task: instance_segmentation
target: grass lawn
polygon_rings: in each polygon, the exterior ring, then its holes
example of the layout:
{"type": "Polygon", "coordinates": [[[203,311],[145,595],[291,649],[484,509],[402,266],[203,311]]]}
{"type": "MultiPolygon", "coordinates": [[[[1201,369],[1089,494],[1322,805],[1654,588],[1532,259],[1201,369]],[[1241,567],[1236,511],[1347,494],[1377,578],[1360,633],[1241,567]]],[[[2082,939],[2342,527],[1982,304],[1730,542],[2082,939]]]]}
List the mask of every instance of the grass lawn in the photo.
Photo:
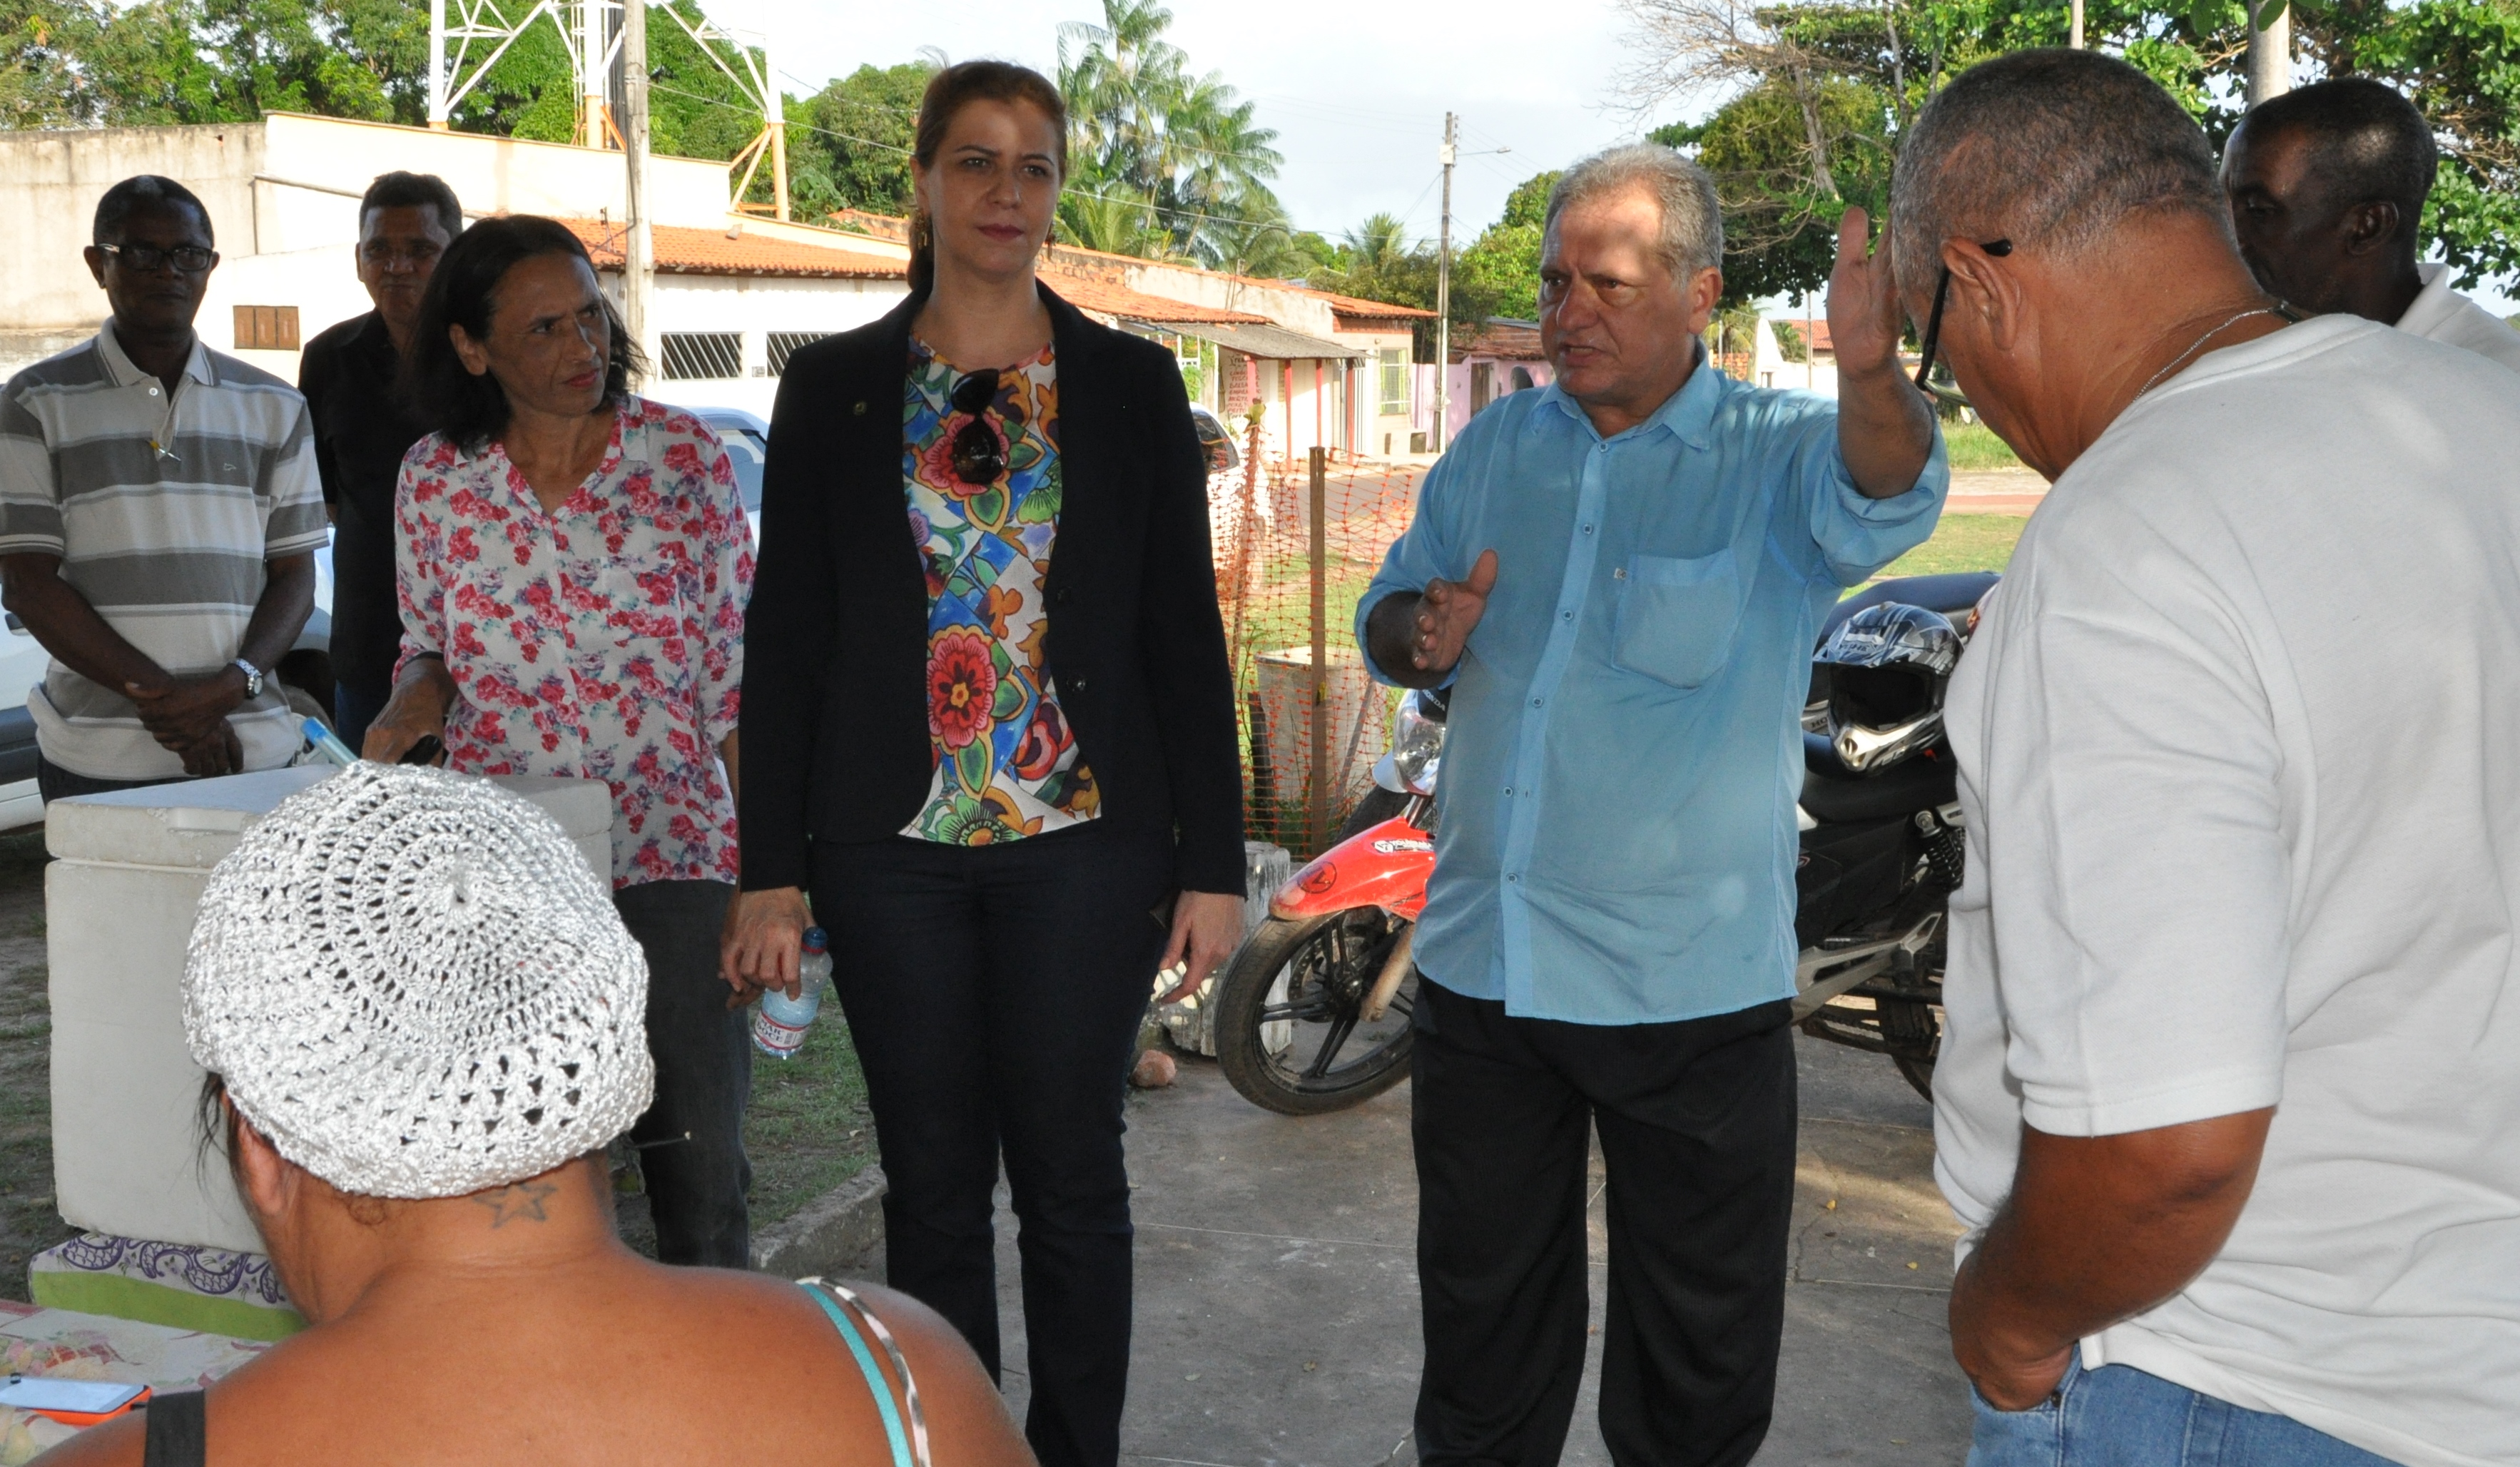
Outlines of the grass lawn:
{"type": "Polygon", "coordinates": [[[1981,422],[1960,423],[1948,422],[1942,424],[1951,467],[1955,469],[1987,469],[2023,467],[2022,463],[2007,445],[1981,422]]]}
{"type": "Polygon", "coordinates": [[[752,1093],[747,1111],[746,1145],[754,1173],[751,1200],[752,1225],[756,1228],[786,1218],[877,1160],[876,1141],[858,1058],[836,1000],[828,996],[801,1050],[785,1062],[754,1054],[752,1093]]]}
{"type": "Polygon", "coordinates": [[[2027,516],[1990,513],[1945,513],[1932,537],[1923,545],[1906,555],[1881,573],[1885,577],[2004,569],[2027,520],[2027,516]]]}

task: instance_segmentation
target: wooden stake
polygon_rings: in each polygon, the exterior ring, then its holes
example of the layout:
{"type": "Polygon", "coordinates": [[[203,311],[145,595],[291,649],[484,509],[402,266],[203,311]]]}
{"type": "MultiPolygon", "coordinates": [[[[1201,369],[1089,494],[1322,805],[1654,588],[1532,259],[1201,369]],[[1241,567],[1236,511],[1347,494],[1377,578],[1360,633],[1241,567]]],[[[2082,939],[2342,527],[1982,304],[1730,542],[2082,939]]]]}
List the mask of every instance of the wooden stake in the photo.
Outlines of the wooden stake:
{"type": "Polygon", "coordinates": [[[1317,444],[1310,450],[1310,547],[1311,715],[1309,726],[1312,749],[1310,850],[1315,856],[1328,848],[1330,831],[1329,708],[1328,699],[1327,577],[1327,451],[1317,444]]]}

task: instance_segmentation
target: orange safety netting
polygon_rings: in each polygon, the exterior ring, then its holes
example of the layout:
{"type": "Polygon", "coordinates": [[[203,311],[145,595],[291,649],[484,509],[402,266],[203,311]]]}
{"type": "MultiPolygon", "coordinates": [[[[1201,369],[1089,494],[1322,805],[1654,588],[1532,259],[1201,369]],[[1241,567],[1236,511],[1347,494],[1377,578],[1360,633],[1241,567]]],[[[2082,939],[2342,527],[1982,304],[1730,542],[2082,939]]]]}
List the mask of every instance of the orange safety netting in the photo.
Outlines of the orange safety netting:
{"type": "Polygon", "coordinates": [[[1312,462],[1274,455],[1265,426],[1239,423],[1246,446],[1238,466],[1210,476],[1210,515],[1217,586],[1233,657],[1240,720],[1248,838],[1286,846],[1300,861],[1321,850],[1372,785],[1372,766],[1385,752],[1395,692],[1371,680],[1352,633],[1356,605],[1391,543],[1408,527],[1426,462],[1357,457],[1340,450],[1323,455],[1318,491],[1312,462]],[[1315,647],[1324,651],[1320,679],[1314,673],[1315,647]]]}

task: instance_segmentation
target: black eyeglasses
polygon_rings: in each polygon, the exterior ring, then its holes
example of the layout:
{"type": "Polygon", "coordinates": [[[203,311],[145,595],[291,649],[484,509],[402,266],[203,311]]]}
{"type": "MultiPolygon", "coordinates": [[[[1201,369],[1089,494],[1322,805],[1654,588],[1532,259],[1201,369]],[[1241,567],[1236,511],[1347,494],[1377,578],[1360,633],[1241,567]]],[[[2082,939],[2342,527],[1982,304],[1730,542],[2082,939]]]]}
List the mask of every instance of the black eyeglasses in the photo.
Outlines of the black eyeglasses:
{"type": "Polygon", "coordinates": [[[208,269],[214,260],[214,250],[201,246],[181,245],[169,249],[144,244],[102,244],[96,247],[118,258],[127,267],[140,271],[152,271],[168,262],[180,273],[195,274],[208,269]]]}
{"type": "Polygon", "coordinates": [[[992,483],[1007,471],[1007,455],[1003,436],[987,420],[986,413],[996,399],[1000,375],[993,371],[970,374],[958,381],[949,399],[952,408],[971,419],[957,434],[951,451],[954,471],[965,484],[978,486],[992,483]]]}
{"type": "MultiPolygon", "coordinates": [[[[1940,273],[1921,345],[1920,363],[1914,378],[1915,386],[1928,395],[1967,406],[1965,398],[1956,390],[1936,387],[1928,380],[1937,357],[1939,331],[1947,300],[1951,270],[1946,264],[1940,273]]],[[[2014,246],[2007,238],[1980,244],[1980,248],[1990,256],[2001,257],[2008,255],[2014,246]]]]}

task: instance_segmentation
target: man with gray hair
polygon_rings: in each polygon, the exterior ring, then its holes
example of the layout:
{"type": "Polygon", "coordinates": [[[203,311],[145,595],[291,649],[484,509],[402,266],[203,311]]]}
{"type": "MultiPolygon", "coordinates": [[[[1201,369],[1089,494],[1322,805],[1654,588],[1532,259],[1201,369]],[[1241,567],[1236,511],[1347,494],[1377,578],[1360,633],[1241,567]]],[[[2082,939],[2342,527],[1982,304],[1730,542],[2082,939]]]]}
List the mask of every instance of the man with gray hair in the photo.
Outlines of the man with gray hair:
{"type": "Polygon", "coordinates": [[[2053,481],[1950,686],[1946,718],[1959,765],[1968,876],[1952,901],[1945,1041],[1935,1079],[1938,1180],[1968,1230],[1950,1307],[1954,1353],[1978,1388],[1973,1467],[2520,1463],[2520,767],[2506,750],[2520,708],[2509,649],[2520,641],[2520,506],[2508,455],[2520,438],[2520,379],[2483,357],[2344,313],[2292,323],[2241,260],[2206,139],[2171,96],[2124,62],[2083,51],[2033,51],[1972,67],[1929,104],[1903,141],[1893,194],[1903,289],[1983,419],[2053,481]]]}
{"type": "Polygon", "coordinates": [[[1801,709],[1818,622],[1842,594],[1931,533],[1949,479],[1932,413],[1897,366],[1900,309],[1887,251],[1869,257],[1864,211],[1847,211],[1828,304],[1840,361],[1840,400],[1749,388],[1712,370],[1701,340],[1722,291],[1720,210],[1706,172],[1669,150],[1640,145],[1584,159],[1552,192],[1541,267],[1541,329],[1554,382],[1494,403],[1470,422],[1423,484],[1416,515],[1360,604],[1357,632],[1378,677],[1404,686],[1452,688],[1436,868],[1418,934],[1413,1081],[1425,1358],[1415,1431],[1422,1462],[1546,1464],[1558,1460],[1587,1356],[1587,1134],[1598,1131],[1607,1169],[1610,1252],[1599,1424],[1614,1461],[1662,1467],[1747,1462],[1767,1433],[1780,1335],[1797,1116],[1791,1030],[1801,709]]]}

